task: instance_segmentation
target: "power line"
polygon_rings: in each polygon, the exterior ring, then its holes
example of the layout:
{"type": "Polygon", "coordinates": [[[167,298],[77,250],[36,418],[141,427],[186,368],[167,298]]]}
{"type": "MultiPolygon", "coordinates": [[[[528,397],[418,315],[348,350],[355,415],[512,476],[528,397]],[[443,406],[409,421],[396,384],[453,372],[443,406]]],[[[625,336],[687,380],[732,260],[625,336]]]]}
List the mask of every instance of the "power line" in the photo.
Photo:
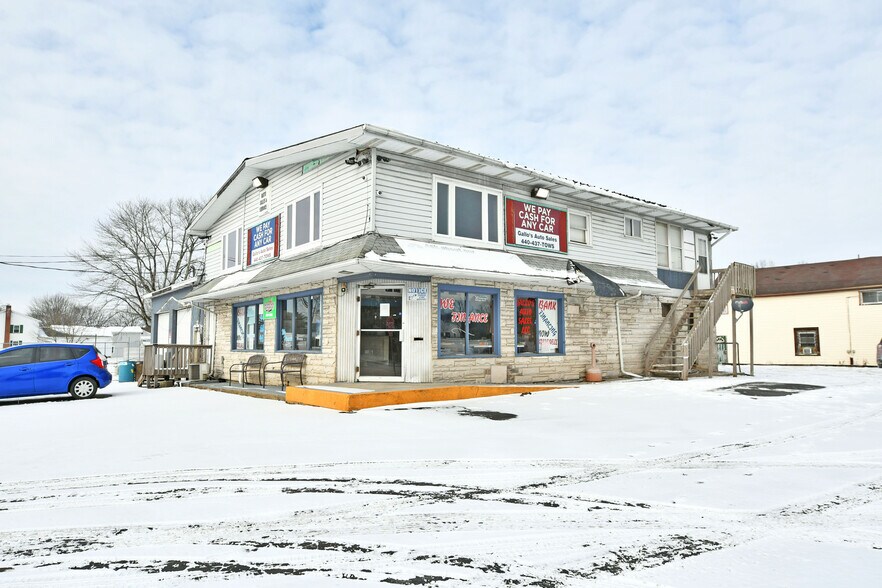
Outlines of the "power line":
{"type": "Polygon", "coordinates": [[[0,265],[4,265],[12,267],[20,267],[44,270],[68,272],[81,273],[104,273],[96,270],[79,269],[61,268],[45,266],[32,265],[25,263],[21,263],[0,261],[0,265]]]}

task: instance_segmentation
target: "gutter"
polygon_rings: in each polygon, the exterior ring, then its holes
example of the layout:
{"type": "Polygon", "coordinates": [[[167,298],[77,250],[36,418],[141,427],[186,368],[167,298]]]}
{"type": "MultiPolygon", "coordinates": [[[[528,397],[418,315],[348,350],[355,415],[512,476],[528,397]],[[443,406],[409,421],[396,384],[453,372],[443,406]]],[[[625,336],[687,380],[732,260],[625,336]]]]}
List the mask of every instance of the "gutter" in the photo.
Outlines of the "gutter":
{"type": "Polygon", "coordinates": [[[642,289],[637,294],[624,298],[616,300],[615,305],[616,327],[620,368],[621,374],[637,379],[646,379],[645,377],[634,373],[626,372],[624,368],[623,350],[621,332],[619,308],[620,303],[631,301],[642,296],[642,289]]]}

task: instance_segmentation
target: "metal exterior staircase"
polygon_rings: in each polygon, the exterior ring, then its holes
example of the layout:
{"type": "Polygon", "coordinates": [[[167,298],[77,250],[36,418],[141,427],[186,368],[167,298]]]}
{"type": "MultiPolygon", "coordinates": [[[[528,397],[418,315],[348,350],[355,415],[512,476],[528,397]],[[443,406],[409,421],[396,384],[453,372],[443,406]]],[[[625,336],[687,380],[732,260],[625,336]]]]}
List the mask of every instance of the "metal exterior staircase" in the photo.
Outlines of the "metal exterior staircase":
{"type": "Polygon", "coordinates": [[[734,263],[724,270],[713,270],[715,286],[713,290],[699,290],[695,288],[698,268],[693,273],[671,310],[661,323],[646,347],[644,359],[644,374],[685,380],[693,370],[702,349],[707,349],[709,374],[716,368],[715,326],[722,313],[734,296],[755,296],[755,269],[750,265],[734,263]],[[686,293],[691,294],[687,300],[686,293]]]}

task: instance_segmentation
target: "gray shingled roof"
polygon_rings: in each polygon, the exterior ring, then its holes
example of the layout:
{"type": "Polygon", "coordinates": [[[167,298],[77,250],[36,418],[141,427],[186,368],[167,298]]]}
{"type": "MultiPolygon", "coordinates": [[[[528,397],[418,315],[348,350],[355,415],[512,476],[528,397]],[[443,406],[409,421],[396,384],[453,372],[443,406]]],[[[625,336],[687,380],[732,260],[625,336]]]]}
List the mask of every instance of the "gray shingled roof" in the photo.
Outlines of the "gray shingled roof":
{"type": "MultiPolygon", "coordinates": [[[[253,276],[247,283],[254,284],[303,272],[347,261],[364,258],[370,251],[384,257],[387,253],[406,254],[395,238],[375,233],[368,233],[336,243],[330,246],[299,256],[287,259],[277,259],[268,263],[253,276]]],[[[611,265],[575,260],[605,278],[618,284],[664,289],[669,288],[649,271],[611,265]]],[[[565,275],[568,264],[568,257],[551,257],[527,254],[514,254],[529,266],[537,270],[559,272],[565,275]]],[[[195,288],[188,294],[187,298],[199,297],[210,293],[226,276],[219,276],[195,288]]]]}
{"type": "Polygon", "coordinates": [[[374,233],[368,233],[332,245],[311,253],[289,259],[278,259],[268,264],[266,268],[259,272],[249,283],[254,283],[313,269],[341,262],[365,257],[366,253],[373,251],[380,255],[388,253],[404,253],[393,238],[374,233]]]}
{"type": "MultiPolygon", "coordinates": [[[[649,271],[632,268],[585,261],[572,258],[604,277],[618,284],[645,284],[649,287],[664,289],[670,289],[658,277],[649,271]]],[[[564,257],[554,257],[524,254],[517,254],[525,263],[537,269],[543,270],[566,271],[568,258],[564,257]]]]}
{"type": "Polygon", "coordinates": [[[200,285],[196,287],[187,294],[186,298],[191,298],[199,296],[205,294],[209,293],[213,287],[217,285],[225,276],[219,276],[200,285]]]}

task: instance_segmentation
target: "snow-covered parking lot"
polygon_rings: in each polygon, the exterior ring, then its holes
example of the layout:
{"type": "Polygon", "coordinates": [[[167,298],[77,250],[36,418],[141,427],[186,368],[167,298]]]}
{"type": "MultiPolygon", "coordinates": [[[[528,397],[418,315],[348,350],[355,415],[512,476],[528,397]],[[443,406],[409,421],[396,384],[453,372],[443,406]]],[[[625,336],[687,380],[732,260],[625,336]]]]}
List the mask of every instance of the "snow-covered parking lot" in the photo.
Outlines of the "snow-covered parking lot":
{"type": "Polygon", "coordinates": [[[198,585],[361,586],[418,585],[455,586],[878,586],[882,573],[882,370],[837,368],[758,368],[756,377],[611,382],[554,391],[453,402],[370,409],[350,414],[187,388],[150,390],[114,383],[98,399],[0,401],[0,585],[177,585],[199,580],[198,585]],[[746,395],[727,387],[756,382],[806,384],[787,395],[746,395]]]}

